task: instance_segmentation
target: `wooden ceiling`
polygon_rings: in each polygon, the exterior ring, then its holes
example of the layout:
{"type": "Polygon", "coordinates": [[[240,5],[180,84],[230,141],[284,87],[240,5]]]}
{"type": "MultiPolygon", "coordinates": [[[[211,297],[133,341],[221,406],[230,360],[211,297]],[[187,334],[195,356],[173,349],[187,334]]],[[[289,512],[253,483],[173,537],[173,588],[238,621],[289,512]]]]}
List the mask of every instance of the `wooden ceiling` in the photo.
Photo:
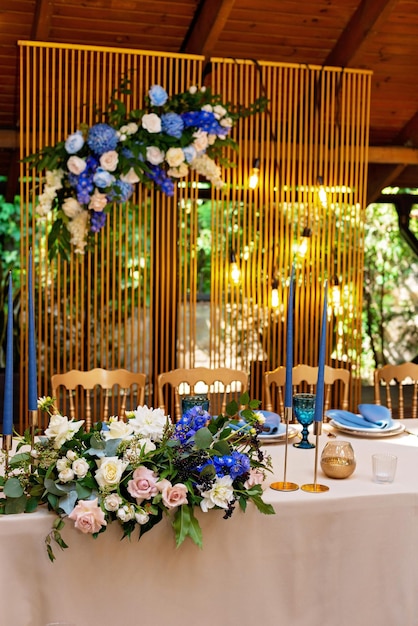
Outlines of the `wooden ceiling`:
{"type": "Polygon", "coordinates": [[[373,70],[370,127],[368,201],[376,200],[385,186],[418,187],[418,81],[415,74],[418,57],[418,2],[414,0],[263,0],[0,0],[0,73],[2,80],[0,96],[0,176],[8,176],[8,184],[0,189],[10,200],[17,191],[18,157],[17,151],[19,107],[18,80],[18,40],[33,40],[64,43],[100,45],[158,51],[192,53],[214,56],[366,69],[373,70]]]}

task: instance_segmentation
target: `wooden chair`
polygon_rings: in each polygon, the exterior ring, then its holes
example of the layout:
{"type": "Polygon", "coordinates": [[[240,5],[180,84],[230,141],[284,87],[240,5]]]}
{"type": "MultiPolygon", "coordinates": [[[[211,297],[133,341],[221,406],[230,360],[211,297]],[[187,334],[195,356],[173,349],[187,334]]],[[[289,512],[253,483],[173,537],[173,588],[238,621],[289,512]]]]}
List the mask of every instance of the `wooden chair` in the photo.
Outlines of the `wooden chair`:
{"type": "Polygon", "coordinates": [[[92,408],[94,421],[107,421],[110,415],[118,415],[122,420],[125,416],[127,396],[130,396],[130,408],[133,409],[144,403],[146,378],[145,374],[133,372],[123,369],[109,370],[97,368],[86,371],[78,370],[71,370],[65,373],[52,375],[51,379],[53,395],[56,399],[58,407],[65,407],[65,414],[69,408],[70,418],[85,419],[87,431],[92,427],[92,408]]]}
{"type": "Polygon", "coordinates": [[[418,363],[406,362],[398,365],[386,365],[374,371],[374,398],[375,404],[381,405],[381,389],[384,385],[386,392],[386,406],[392,411],[392,417],[402,419],[405,417],[417,418],[418,363]],[[405,408],[405,391],[408,390],[408,403],[405,408]]]}
{"type": "Polygon", "coordinates": [[[174,412],[175,422],[181,418],[181,399],[183,395],[192,395],[196,393],[207,393],[210,404],[209,410],[213,414],[224,413],[229,400],[236,399],[248,389],[248,373],[226,367],[214,368],[197,367],[199,368],[184,369],[180,368],[159,374],[157,382],[158,388],[159,407],[167,413],[167,404],[166,399],[168,391],[164,387],[168,386],[174,396],[174,412]]]}
{"type": "MultiPolygon", "coordinates": [[[[324,412],[331,408],[331,396],[333,386],[337,385],[337,390],[341,399],[338,403],[339,407],[332,407],[348,410],[349,404],[350,372],[343,368],[336,368],[326,365],[324,369],[324,382],[325,386],[324,407],[324,412]]],[[[266,406],[266,410],[273,410],[272,393],[272,388],[274,385],[276,389],[278,413],[284,418],[284,392],[286,376],[286,367],[280,366],[274,370],[265,372],[264,379],[266,406]]],[[[304,391],[315,394],[318,372],[318,367],[301,364],[293,367],[292,374],[292,381],[293,393],[300,391],[304,391]]]]}

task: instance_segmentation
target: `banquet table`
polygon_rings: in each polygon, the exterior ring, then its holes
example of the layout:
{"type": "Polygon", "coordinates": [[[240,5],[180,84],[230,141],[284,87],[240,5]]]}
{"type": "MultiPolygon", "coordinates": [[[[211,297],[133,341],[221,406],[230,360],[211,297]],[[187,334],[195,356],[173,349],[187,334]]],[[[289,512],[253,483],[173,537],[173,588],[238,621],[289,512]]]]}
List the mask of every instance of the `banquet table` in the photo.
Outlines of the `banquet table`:
{"type": "MultiPolygon", "coordinates": [[[[321,493],[275,491],[269,487],[272,482],[283,480],[285,444],[265,445],[264,450],[272,457],[273,471],[266,481],[265,500],[274,505],[276,515],[262,515],[250,504],[245,514],[238,509],[225,521],[220,510],[199,515],[203,533],[203,550],[188,541],[176,549],[169,520],[165,520],[142,538],[121,541],[121,531],[116,523],[97,539],[79,533],[67,522],[63,535],[70,548],[64,551],[56,550],[56,562],[50,563],[43,541],[55,516],[45,510],[30,514],[2,516],[0,520],[0,594],[2,617],[0,623],[9,626],[45,626],[51,622],[69,622],[77,626],[111,626],[121,624],[224,626],[228,624],[282,626],[417,626],[418,619],[418,420],[404,420],[407,429],[415,433],[377,439],[363,438],[337,433],[339,439],[350,440],[355,452],[358,467],[351,477],[341,481],[327,478],[318,467],[317,482],[329,486],[329,491],[321,493]],[[390,484],[377,484],[372,481],[371,456],[376,451],[395,453],[399,457],[395,481],[390,484]]],[[[287,460],[287,480],[301,484],[313,482],[316,451],[296,449],[289,440],[287,460]]],[[[319,438],[318,454],[328,440],[328,426],[324,424],[324,432],[319,438]]]]}

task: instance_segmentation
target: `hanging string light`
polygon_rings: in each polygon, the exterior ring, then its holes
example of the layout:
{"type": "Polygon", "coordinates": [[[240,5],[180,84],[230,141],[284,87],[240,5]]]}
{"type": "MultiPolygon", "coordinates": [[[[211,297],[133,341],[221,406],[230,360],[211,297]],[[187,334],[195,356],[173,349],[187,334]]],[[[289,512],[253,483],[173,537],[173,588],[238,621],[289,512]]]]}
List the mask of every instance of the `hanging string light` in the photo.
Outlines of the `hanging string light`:
{"type": "Polygon", "coordinates": [[[324,185],[323,177],[322,176],[318,176],[317,180],[318,190],[318,196],[320,204],[323,208],[327,208],[328,202],[327,193],[325,188],[324,185]]]}
{"type": "Polygon", "coordinates": [[[275,309],[279,308],[279,297],[278,286],[278,282],[275,278],[272,282],[271,299],[271,306],[274,310],[275,309]]]}
{"type": "Polygon", "coordinates": [[[260,163],[260,159],[256,158],[253,163],[253,167],[251,171],[248,183],[249,188],[253,190],[258,186],[259,181],[260,163]]]}
{"type": "Polygon", "coordinates": [[[237,262],[236,255],[234,250],[231,250],[230,257],[230,278],[232,282],[234,285],[238,285],[240,281],[241,276],[241,272],[239,266],[237,262]]]}
{"type": "Polygon", "coordinates": [[[298,254],[299,256],[304,258],[306,255],[309,247],[310,239],[312,235],[312,231],[309,227],[305,227],[302,232],[301,237],[301,241],[298,248],[298,254]]]}

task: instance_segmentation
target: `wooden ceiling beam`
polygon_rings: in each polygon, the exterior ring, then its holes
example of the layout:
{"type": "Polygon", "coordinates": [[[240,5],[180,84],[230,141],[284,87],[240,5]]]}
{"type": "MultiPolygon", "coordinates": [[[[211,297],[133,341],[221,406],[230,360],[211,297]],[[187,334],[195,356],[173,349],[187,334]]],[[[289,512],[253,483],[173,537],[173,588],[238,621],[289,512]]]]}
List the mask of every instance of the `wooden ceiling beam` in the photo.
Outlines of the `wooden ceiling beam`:
{"type": "Polygon", "coordinates": [[[190,28],[182,45],[181,52],[192,54],[198,54],[206,56],[210,56],[212,51],[216,44],[233,7],[235,0],[202,0],[198,7],[190,28]]]}
{"type": "Polygon", "coordinates": [[[36,0],[35,10],[31,36],[33,41],[48,41],[49,37],[53,7],[53,0],[36,0]]]}
{"type": "Polygon", "coordinates": [[[373,30],[377,29],[378,25],[386,20],[389,14],[397,3],[397,0],[362,0],[356,11],[352,16],[338,40],[324,62],[324,66],[332,66],[347,67],[373,30]]]}

